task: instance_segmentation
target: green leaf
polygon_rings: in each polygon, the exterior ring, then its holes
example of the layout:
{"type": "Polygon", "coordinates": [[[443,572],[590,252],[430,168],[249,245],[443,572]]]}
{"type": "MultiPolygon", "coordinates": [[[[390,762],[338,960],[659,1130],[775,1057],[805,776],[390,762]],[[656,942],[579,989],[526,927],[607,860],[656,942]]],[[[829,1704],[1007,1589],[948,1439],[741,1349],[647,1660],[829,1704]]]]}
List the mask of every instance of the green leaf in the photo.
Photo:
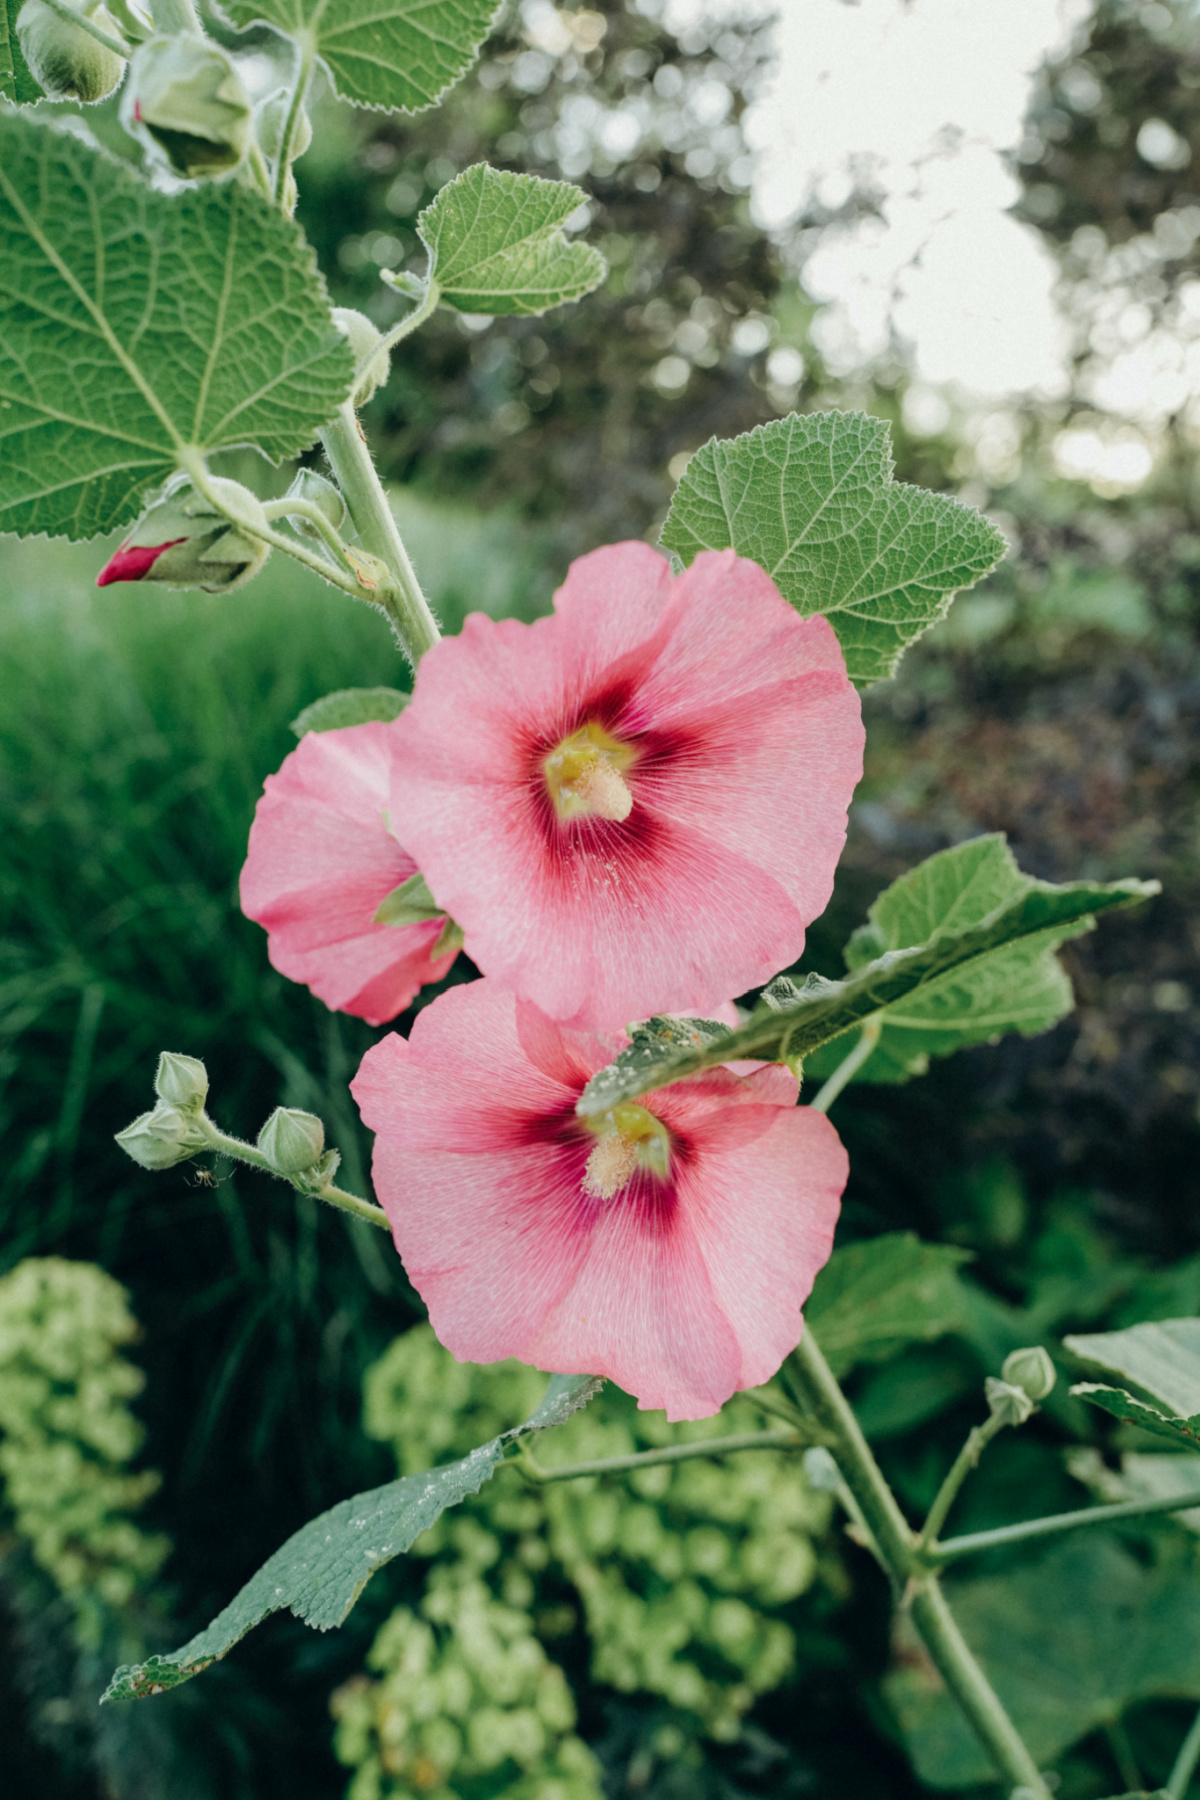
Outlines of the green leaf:
{"type": "Polygon", "coordinates": [[[0,113],[0,530],[87,538],[111,530],[135,516],[144,492],[170,475],[187,447],[204,452],[252,444],[275,462],[306,448],[348,393],[353,359],[345,338],[334,326],[313,256],[297,227],[238,182],[169,195],[154,190],[97,146],[40,119],[0,113]]]}
{"type": "Polygon", "coordinates": [[[818,1276],[804,1313],[831,1368],[840,1378],[861,1362],[883,1362],[912,1342],[928,1342],[964,1325],[969,1300],[957,1272],[970,1253],[950,1246],[922,1244],[912,1233],[900,1232],[836,1250],[818,1276]]]}
{"type": "Polygon", "coordinates": [[[598,1393],[600,1380],[589,1376],[553,1375],[541,1404],[524,1424],[508,1430],[455,1463],[420,1474],[411,1475],[343,1502],[304,1526],[277,1551],[211,1624],[176,1652],[117,1670],[102,1700],[141,1698],[176,1687],[223,1657],[246,1633],[270,1615],[286,1608],[315,1630],[329,1630],[341,1624],[378,1568],[405,1551],[446,1509],[479,1490],[494,1473],[509,1443],[527,1432],[559,1425],[598,1393]]]}
{"type": "Polygon", "coordinates": [[[1007,548],[1002,534],[977,512],[946,496],[894,482],[888,423],[860,413],[791,414],[731,440],[710,440],[687,462],[662,533],[662,544],[689,564],[700,551],[731,548],[766,568],[782,594],[804,616],[823,613],[838,635],[851,679],[863,685],[890,676],[907,646],[946,612],[955,592],[973,585],[999,563],[1007,548]]]}
{"type": "Polygon", "coordinates": [[[1171,1417],[1122,1390],[1099,1384],[1080,1383],[1071,1386],[1070,1393],[1085,1399],[1124,1422],[1180,1445],[1193,1449],[1200,1447],[1200,1414],[1187,1417],[1171,1417]]]}
{"type": "Polygon", "coordinates": [[[384,897],[373,916],[373,922],[400,927],[421,923],[444,917],[444,911],[434,899],[425,877],[418,872],[401,883],[384,897]]]}
{"type": "Polygon", "coordinates": [[[1086,882],[1058,885],[1022,878],[1026,884],[972,924],[951,924],[936,930],[927,942],[886,952],[837,983],[813,975],[799,988],[783,977],[771,984],[747,1024],[693,1050],[656,1047],[638,1039],[588,1082],[576,1110],[583,1116],[594,1116],[621,1102],[734,1058],[782,1061],[805,1056],[921,988],[1006,946],[1027,939],[1058,942],[1076,927],[1089,928],[1095,913],[1136,903],[1159,891],[1158,884],[1129,880],[1108,884],[1086,882]]]}
{"type": "Polygon", "coordinates": [[[16,20],[23,0],[0,0],[0,99],[29,104],[43,97],[43,91],[29,69],[22,52],[16,29],[16,20]]]}
{"type": "Polygon", "coordinates": [[[240,27],[262,20],[304,43],[314,44],[341,97],[361,107],[418,113],[431,105],[470,68],[491,28],[498,0],[228,0],[225,9],[240,27]]]}
{"type": "MultiPolygon", "coordinates": [[[[1110,1537],[1096,1532],[1067,1539],[1036,1561],[993,1577],[946,1582],[946,1592],[957,1621],[1038,1764],[1045,1767],[1096,1726],[1116,1719],[1137,1701],[1160,1697],[1200,1699],[1200,1582],[1190,1561],[1166,1559],[1159,1567],[1146,1568],[1110,1537]]],[[[904,1643],[902,1664],[885,1679],[885,1692],[897,1716],[921,1779],[934,1787],[957,1789],[995,1781],[995,1769],[920,1648],[904,1643]]]]}
{"type": "Polygon", "coordinates": [[[1165,1406],[1169,1412],[1183,1419],[1200,1413],[1200,1318],[1148,1321],[1120,1331],[1096,1334],[1074,1335],[1064,1339],[1064,1347],[1079,1357],[1126,1378],[1165,1406]]]}
{"type": "Polygon", "coordinates": [[[437,282],[442,300],[458,310],[474,314],[532,315],[587,294],[604,279],[608,266],[596,248],[566,239],[563,223],[586,201],[586,195],[573,184],[499,171],[479,163],[443,187],[417,221],[417,231],[429,252],[429,278],[437,282]]]}
{"type": "MultiPolygon", "coordinates": [[[[997,951],[929,983],[884,1011],[879,1045],[853,1077],[857,1081],[898,1083],[925,1072],[929,1060],[975,1044],[994,1041],[1011,1030],[1028,1037],[1046,1031],[1074,1007],[1071,984],[1053,952],[1062,942],[1090,928],[1086,918],[997,951]]],[[[871,904],[867,924],[853,935],[845,949],[846,964],[852,972],[883,952],[926,941],[940,932],[978,925],[1000,905],[1016,900],[1035,883],[1019,869],[1001,833],[982,836],[932,856],[892,884],[871,904]]],[[[807,1067],[807,1075],[819,1078],[831,1073],[852,1046],[849,1040],[825,1048],[807,1067]]]]}
{"type": "Polygon", "coordinates": [[[350,727],[369,722],[387,722],[397,717],[409,702],[411,695],[388,687],[344,689],[329,693],[304,708],[291,723],[290,728],[299,739],[309,732],[321,732],[350,727]]]}

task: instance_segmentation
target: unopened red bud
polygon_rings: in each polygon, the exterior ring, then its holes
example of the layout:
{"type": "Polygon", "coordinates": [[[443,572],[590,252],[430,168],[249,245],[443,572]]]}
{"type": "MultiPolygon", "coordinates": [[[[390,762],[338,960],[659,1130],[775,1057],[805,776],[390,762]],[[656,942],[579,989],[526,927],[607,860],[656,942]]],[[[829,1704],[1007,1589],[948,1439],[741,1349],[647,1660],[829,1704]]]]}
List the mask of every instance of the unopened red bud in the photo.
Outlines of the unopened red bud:
{"type": "Polygon", "coordinates": [[[120,547],[96,578],[96,586],[104,586],[115,582],[136,581],[144,578],[156,560],[163,552],[182,540],[174,539],[155,546],[135,546],[128,542],[120,547]]]}
{"type": "Polygon", "coordinates": [[[142,516],[131,535],[99,573],[96,585],[103,586],[119,581],[148,581],[178,588],[199,588],[209,592],[226,592],[245,584],[263,566],[270,547],[254,534],[253,527],[266,528],[265,516],[256,497],[240,484],[223,478],[211,477],[211,490],[229,511],[222,511],[198,491],[187,477],[176,477],[142,516]]]}

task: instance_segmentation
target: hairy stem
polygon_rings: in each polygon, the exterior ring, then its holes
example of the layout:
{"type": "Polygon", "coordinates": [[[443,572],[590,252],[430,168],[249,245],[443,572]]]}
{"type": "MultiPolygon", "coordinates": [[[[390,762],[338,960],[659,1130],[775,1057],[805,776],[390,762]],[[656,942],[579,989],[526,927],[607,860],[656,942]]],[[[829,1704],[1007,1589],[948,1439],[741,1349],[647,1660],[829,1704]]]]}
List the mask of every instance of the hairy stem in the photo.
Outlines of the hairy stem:
{"type": "Polygon", "coordinates": [[[210,1149],[287,1181],[299,1191],[309,1193],[335,1207],[390,1232],[391,1227],[383,1210],[372,1203],[339,1188],[331,1182],[318,1188],[307,1185],[303,1180],[283,1174],[254,1146],[221,1131],[204,1113],[199,1120],[210,1149]]]}
{"type": "Polygon", "coordinates": [[[383,565],[387,576],[371,597],[388,612],[402,647],[415,668],[420,658],[440,637],[438,627],[409,559],[353,407],[347,402],[320,433],[332,468],[344,496],[351,519],[365,550],[383,565]]]}
{"type": "Polygon", "coordinates": [[[1168,1800],[1185,1800],[1192,1776],[1200,1759],[1200,1713],[1198,1713],[1179,1751],[1164,1790],[1168,1800]]]}
{"type": "Polygon", "coordinates": [[[1003,1421],[999,1415],[993,1415],[981,1426],[973,1427],[934,1500],[919,1537],[919,1547],[923,1550],[935,1540],[967,1476],[978,1464],[981,1452],[1002,1427],[1003,1421]]]}
{"type": "Polygon", "coordinates": [[[61,18],[83,30],[100,44],[112,52],[126,59],[132,54],[131,45],[113,36],[84,16],[65,0],[44,0],[48,7],[61,18]]]}
{"type": "Polygon", "coordinates": [[[1163,1497],[1082,1508],[1072,1512],[1044,1517],[927,1544],[923,1552],[930,1562],[942,1565],[966,1556],[1076,1529],[1099,1526],[1150,1514],[1176,1512],[1200,1506],[1200,1489],[1174,1497],[1163,1497]]]}
{"type": "Polygon", "coordinates": [[[804,1433],[794,1430],[745,1433],[567,1465],[546,1466],[537,1462],[530,1451],[523,1449],[518,1465],[529,1478],[539,1484],[571,1480],[589,1476],[622,1473],[647,1467],[750,1450],[775,1450],[801,1447],[812,1440],[804,1433]]]}
{"type": "Polygon", "coordinates": [[[418,329],[436,309],[442,291],[431,277],[427,283],[424,295],[419,304],[385,335],[381,344],[366,357],[356,372],[355,385],[370,364],[381,351],[389,351],[418,329]]]}
{"type": "Polygon", "coordinates": [[[935,1575],[925,1565],[916,1539],[876,1463],[857,1421],[808,1327],[790,1364],[798,1387],[817,1420],[829,1432],[833,1456],[898,1594],[910,1605],[912,1619],[947,1686],[1001,1774],[1014,1786],[1028,1790],[1029,1800],[1050,1800],[1049,1792],[1025,1744],[959,1630],[935,1575]]]}
{"type": "Polygon", "coordinates": [[[826,1081],[810,1104],[813,1110],[827,1112],[834,1101],[870,1056],[878,1044],[882,1030],[882,1014],[866,1019],[855,1045],[826,1081]]]}
{"type": "Polygon", "coordinates": [[[178,464],[191,478],[198,491],[220,512],[246,534],[255,537],[296,560],[356,599],[365,600],[375,598],[353,574],[331,566],[329,562],[295,539],[269,529],[263,530],[230,509],[222,500],[218,491],[212,485],[202,453],[190,447],[186,447],[177,453],[178,464]]]}
{"type": "Polygon", "coordinates": [[[339,561],[344,561],[346,548],[337,530],[319,506],[312,502],[297,498],[284,498],[279,500],[264,503],[263,510],[268,519],[293,517],[300,516],[313,525],[325,543],[339,561]]]}
{"type": "Polygon", "coordinates": [[[252,140],[247,155],[247,161],[252,176],[263,197],[270,200],[272,196],[271,178],[269,168],[258,143],[252,140]]]}
{"type": "Polygon", "coordinates": [[[300,52],[295,84],[280,140],[280,146],[275,168],[273,194],[274,203],[283,211],[287,213],[286,198],[287,179],[294,159],[293,153],[300,118],[310,85],[316,57],[316,39],[312,30],[298,35],[300,52]]]}

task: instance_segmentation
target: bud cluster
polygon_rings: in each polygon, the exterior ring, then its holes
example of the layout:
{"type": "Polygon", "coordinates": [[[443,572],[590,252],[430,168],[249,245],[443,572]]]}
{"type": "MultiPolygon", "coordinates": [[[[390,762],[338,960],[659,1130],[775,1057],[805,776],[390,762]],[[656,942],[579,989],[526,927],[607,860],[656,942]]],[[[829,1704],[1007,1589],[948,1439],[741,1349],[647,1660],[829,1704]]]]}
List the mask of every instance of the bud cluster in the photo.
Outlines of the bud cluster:
{"type": "Polygon", "coordinates": [[[209,1146],[202,1120],[203,1108],[208,1089],[208,1076],[202,1061],[176,1053],[162,1052],[154,1084],[159,1103],[116,1135],[116,1140],[137,1164],[149,1170],[164,1170],[174,1166],[209,1146]]]}
{"type": "Polygon", "coordinates": [[[253,533],[268,526],[261,504],[251,491],[238,482],[210,476],[209,487],[228,509],[225,513],[199,492],[187,475],[177,475],[167,484],[160,498],[145,511],[131,534],[96,577],[98,587],[121,581],[147,581],[175,588],[199,588],[207,592],[229,592],[246,584],[265,564],[271,547],[253,533]],[[251,529],[241,529],[227,514],[232,514],[251,529]]]}

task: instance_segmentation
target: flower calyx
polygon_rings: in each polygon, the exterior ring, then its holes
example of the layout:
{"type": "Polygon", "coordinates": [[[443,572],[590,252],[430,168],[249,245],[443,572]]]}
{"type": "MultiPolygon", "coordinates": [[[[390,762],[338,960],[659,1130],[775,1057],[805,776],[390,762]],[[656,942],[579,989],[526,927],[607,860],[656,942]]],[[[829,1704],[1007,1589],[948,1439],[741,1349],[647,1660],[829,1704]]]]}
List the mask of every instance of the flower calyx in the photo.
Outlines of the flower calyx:
{"type": "Polygon", "coordinates": [[[349,341],[359,373],[350,399],[355,409],[361,408],[387,380],[390,372],[390,353],[383,345],[383,335],[366,315],[352,308],[334,307],[332,311],[333,322],[349,341]]]}
{"type": "Polygon", "coordinates": [[[154,1086],[156,1094],[162,1102],[182,1112],[197,1115],[202,1109],[209,1089],[209,1081],[205,1065],[198,1059],[181,1054],[163,1051],[160,1055],[154,1086]]]}
{"type": "Polygon", "coordinates": [[[564,822],[590,817],[623,823],[633,808],[633,794],[624,776],[636,759],[636,750],[612,735],[598,722],[590,721],[558,743],[542,762],[542,771],[557,817],[564,822]]]}
{"type": "Polygon", "coordinates": [[[271,1114],[258,1135],[256,1147],[277,1173],[289,1177],[311,1170],[324,1156],[324,1125],[317,1116],[298,1109],[280,1107],[271,1114]]]}
{"type": "Polygon", "coordinates": [[[1014,1350],[1006,1357],[1002,1366],[1001,1379],[1006,1383],[1021,1389],[1032,1403],[1036,1404],[1047,1398],[1055,1386],[1057,1374],[1052,1358],[1041,1345],[1014,1350]]]}
{"type": "Polygon", "coordinates": [[[147,1170],[158,1171],[169,1169],[210,1146],[201,1124],[198,1110],[186,1110],[161,1099],[153,1110],[140,1116],[115,1136],[116,1141],[134,1161],[147,1170]]]}
{"type": "MultiPolygon", "coordinates": [[[[25,0],[16,20],[16,31],[26,63],[47,97],[52,100],[74,100],[88,105],[104,99],[117,88],[125,71],[125,58],[98,41],[81,25],[76,25],[39,0],[25,0]]],[[[79,8],[80,16],[119,40],[122,28],[99,0],[79,8]]]]}
{"type": "Polygon", "coordinates": [[[431,956],[436,958],[462,948],[463,932],[436,902],[423,875],[418,872],[401,883],[384,897],[373,916],[373,923],[401,928],[439,920],[443,922],[441,932],[430,951],[431,956]]]}
{"type": "Polygon", "coordinates": [[[166,486],[160,499],[147,508],[131,534],[97,576],[97,587],[120,581],[149,581],[175,588],[199,588],[207,592],[227,592],[244,585],[262,568],[271,547],[254,534],[254,528],[269,529],[257,497],[239,483],[212,476],[208,482],[215,496],[229,509],[227,514],[197,490],[188,476],[179,474],[166,486]],[[228,512],[245,521],[248,531],[232,521],[228,512]]]}
{"type": "Polygon", "coordinates": [[[667,1126],[647,1109],[635,1103],[622,1103],[587,1123],[587,1128],[596,1138],[588,1157],[582,1184],[584,1193],[592,1199],[611,1200],[621,1192],[640,1169],[662,1180],[669,1178],[671,1162],[671,1141],[667,1126]]]}
{"type": "Polygon", "coordinates": [[[133,56],[121,106],[121,121],[127,131],[141,140],[156,161],[184,180],[197,180],[227,175],[241,163],[251,143],[254,109],[233,60],[222,48],[188,32],[175,37],[157,37],[138,47],[133,56]]]}

